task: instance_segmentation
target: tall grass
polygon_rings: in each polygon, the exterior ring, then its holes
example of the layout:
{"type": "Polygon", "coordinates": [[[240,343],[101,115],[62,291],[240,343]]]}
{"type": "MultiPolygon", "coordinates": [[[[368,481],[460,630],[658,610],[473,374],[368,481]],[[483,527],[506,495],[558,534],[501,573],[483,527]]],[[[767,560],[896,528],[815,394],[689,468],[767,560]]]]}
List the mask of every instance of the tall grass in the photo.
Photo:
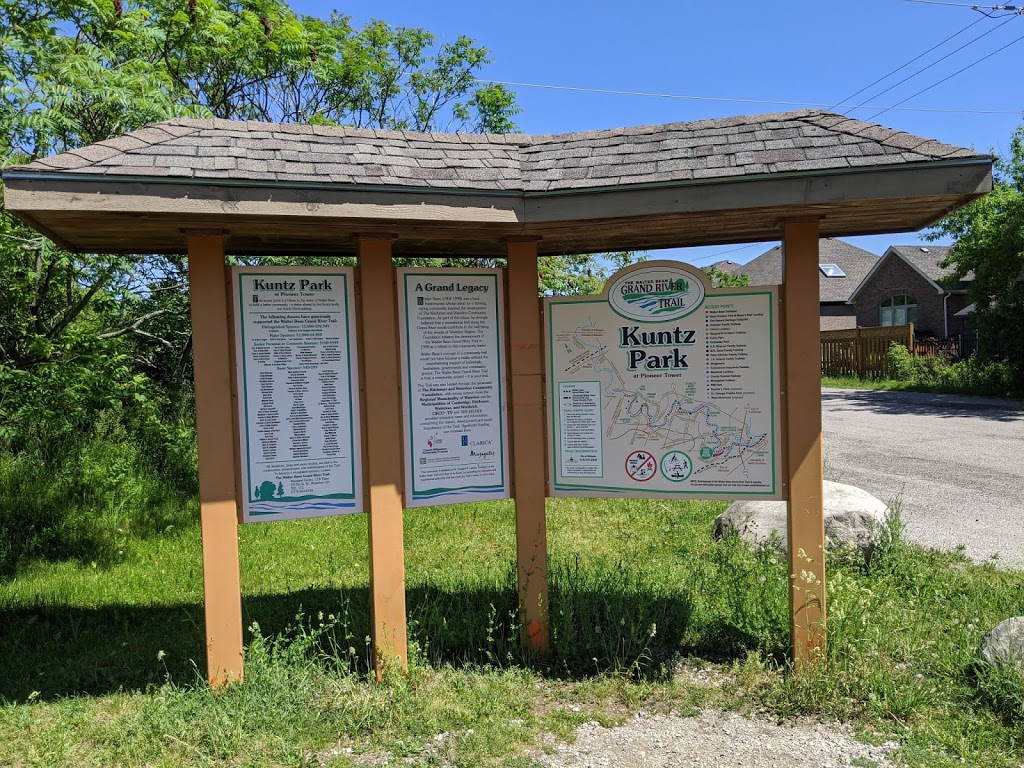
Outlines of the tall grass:
{"type": "Polygon", "coordinates": [[[523,765],[522,750],[547,730],[563,733],[586,718],[608,719],[641,705],[688,710],[693,704],[766,709],[781,717],[797,713],[852,720],[881,737],[900,739],[902,759],[913,766],[978,765],[1017,768],[1024,745],[1024,686],[1018,673],[979,666],[974,653],[984,631],[1009,616],[1024,613],[1024,575],[909,545],[896,527],[867,561],[844,556],[829,562],[829,651],[816,667],[799,675],[788,670],[788,577],[786,561],[770,551],[752,551],[736,538],[712,539],[712,522],[725,503],[549,499],[551,656],[541,659],[521,652],[516,601],[514,507],[509,501],[412,510],[404,514],[411,671],[376,686],[370,673],[367,520],[360,516],[243,526],[240,534],[247,682],[214,697],[204,680],[201,550],[195,505],[186,481],[168,490],[168,469],[148,464],[143,446],[128,448],[112,429],[90,446],[63,446],[64,471],[34,474],[24,456],[5,458],[5,488],[27,488],[29,509],[62,514],[74,529],[91,533],[66,550],[41,538],[0,583],[0,656],[13,662],[0,667],[0,765],[348,765],[359,752],[426,765],[523,765]],[[714,689],[694,688],[679,669],[714,664],[725,682],[714,689]],[[121,467],[106,484],[88,474],[102,467],[121,467]]]}
{"type": "Polygon", "coordinates": [[[196,507],[197,480],[195,470],[194,440],[186,428],[174,446],[126,427],[118,410],[101,412],[89,431],[49,441],[43,436],[18,447],[0,450],[0,573],[9,575],[32,562],[71,560],[108,563],[116,560],[130,541],[161,533],[192,518],[196,507]]]}

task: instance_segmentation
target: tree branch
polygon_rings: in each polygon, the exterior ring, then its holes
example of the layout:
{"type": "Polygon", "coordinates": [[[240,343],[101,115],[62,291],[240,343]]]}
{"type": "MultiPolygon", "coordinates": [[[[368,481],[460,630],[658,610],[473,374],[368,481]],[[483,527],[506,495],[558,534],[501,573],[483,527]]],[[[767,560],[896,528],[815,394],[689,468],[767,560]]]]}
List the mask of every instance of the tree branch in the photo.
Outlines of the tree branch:
{"type": "Polygon", "coordinates": [[[61,332],[81,313],[107,280],[114,270],[114,266],[112,265],[106,269],[89,289],[61,318],[55,325],[50,328],[46,334],[47,338],[53,339],[61,332]]]}
{"type": "Polygon", "coordinates": [[[105,339],[113,339],[132,332],[154,339],[170,347],[170,343],[163,339],[139,330],[140,326],[148,320],[168,312],[166,309],[158,309],[141,316],[128,325],[115,329],[108,329],[98,334],[98,338],[105,339]]]}

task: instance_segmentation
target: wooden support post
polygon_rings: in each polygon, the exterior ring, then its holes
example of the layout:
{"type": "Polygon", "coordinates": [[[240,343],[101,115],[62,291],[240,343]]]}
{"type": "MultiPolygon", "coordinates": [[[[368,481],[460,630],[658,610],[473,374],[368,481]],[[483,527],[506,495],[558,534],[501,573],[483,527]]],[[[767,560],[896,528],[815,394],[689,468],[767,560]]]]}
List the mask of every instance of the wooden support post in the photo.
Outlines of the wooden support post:
{"type": "Polygon", "coordinates": [[[826,644],[825,543],[823,499],[823,485],[818,254],[819,228],[817,220],[784,222],[783,229],[785,368],[782,376],[786,405],[784,445],[787,457],[789,565],[791,577],[791,630],[794,666],[799,669],[811,664],[824,653],[826,644]]]}
{"type": "Polygon", "coordinates": [[[236,456],[233,421],[231,345],[223,237],[219,235],[189,235],[187,239],[193,346],[204,586],[204,601],[208,680],[215,687],[243,680],[242,624],[238,537],[238,507],[236,495],[236,456]]]}
{"type": "Polygon", "coordinates": [[[396,295],[392,262],[392,236],[378,235],[358,237],[358,261],[360,309],[361,388],[364,406],[365,468],[369,522],[371,628],[377,680],[381,679],[388,666],[396,660],[403,671],[407,668],[407,638],[402,497],[403,465],[400,381],[396,295]]]}
{"type": "Polygon", "coordinates": [[[517,563],[522,640],[525,648],[542,655],[549,651],[548,574],[545,503],[546,497],[546,471],[545,412],[543,400],[543,368],[541,308],[538,292],[538,255],[536,238],[508,241],[508,295],[511,399],[512,475],[516,508],[517,563]]]}

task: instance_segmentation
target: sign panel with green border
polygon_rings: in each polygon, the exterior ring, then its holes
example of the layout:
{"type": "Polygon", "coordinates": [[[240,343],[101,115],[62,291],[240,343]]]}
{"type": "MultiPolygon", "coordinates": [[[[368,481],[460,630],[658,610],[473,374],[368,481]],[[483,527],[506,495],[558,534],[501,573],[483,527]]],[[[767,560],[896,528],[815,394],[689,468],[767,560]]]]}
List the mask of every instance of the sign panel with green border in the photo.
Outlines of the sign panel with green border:
{"type": "Polygon", "coordinates": [[[778,325],[776,287],[712,289],[703,271],[676,261],[643,262],[620,271],[608,281],[603,296],[544,299],[549,423],[550,496],[746,498],[781,499],[778,325]]]}
{"type": "Polygon", "coordinates": [[[231,269],[234,305],[243,521],[254,522],[362,512],[362,481],[357,359],[354,323],[353,270],[349,268],[236,267],[231,269]]]}
{"type": "Polygon", "coordinates": [[[397,269],[405,451],[405,505],[415,507],[508,498],[510,494],[507,442],[506,387],[503,285],[501,270],[427,269],[397,269]]]}

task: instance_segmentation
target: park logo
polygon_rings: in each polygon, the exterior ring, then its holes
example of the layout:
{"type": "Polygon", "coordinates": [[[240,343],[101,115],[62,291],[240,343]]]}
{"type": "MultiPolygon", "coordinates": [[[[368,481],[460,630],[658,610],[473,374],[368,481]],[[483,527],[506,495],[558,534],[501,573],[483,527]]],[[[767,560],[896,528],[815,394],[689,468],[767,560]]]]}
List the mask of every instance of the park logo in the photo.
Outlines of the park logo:
{"type": "Polygon", "coordinates": [[[607,289],[608,300],[613,310],[623,317],[643,322],[662,322],[675,320],[691,314],[701,306],[705,297],[704,284],[698,276],[681,267],[663,266],[652,266],[628,271],[613,281],[607,289]]]}

